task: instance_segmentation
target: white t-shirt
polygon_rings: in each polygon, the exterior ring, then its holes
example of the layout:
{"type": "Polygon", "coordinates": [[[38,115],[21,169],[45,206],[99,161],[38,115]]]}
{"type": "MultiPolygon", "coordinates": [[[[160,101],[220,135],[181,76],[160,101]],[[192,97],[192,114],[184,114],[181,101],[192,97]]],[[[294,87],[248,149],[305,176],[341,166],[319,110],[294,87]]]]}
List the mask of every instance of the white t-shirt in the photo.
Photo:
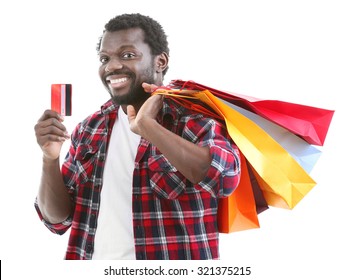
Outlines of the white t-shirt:
{"type": "Polygon", "coordinates": [[[120,107],[118,110],[118,116],[113,127],[103,174],[103,184],[101,193],[100,206],[94,245],[93,259],[107,259],[112,260],[116,259],[123,260],[135,259],[135,252],[133,228],[132,207],[132,187],[134,164],[138,146],[141,137],[130,130],[128,119],[126,115],[120,107]]]}

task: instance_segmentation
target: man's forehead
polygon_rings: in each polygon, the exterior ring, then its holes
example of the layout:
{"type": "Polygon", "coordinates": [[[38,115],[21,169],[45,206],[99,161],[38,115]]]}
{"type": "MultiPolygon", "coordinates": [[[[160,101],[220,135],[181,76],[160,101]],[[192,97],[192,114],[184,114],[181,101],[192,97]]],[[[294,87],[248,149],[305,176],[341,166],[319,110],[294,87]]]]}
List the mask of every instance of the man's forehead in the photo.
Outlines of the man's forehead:
{"type": "Polygon", "coordinates": [[[103,40],[127,41],[134,42],[144,41],[144,39],[145,35],[143,30],[139,28],[130,28],[128,29],[121,30],[115,31],[106,31],[103,35],[103,40]]]}
{"type": "Polygon", "coordinates": [[[144,52],[144,50],[150,52],[150,46],[144,42],[145,38],[145,34],[143,30],[139,28],[130,28],[126,29],[117,31],[106,31],[103,35],[101,43],[99,52],[107,52],[116,51],[123,48],[133,48],[138,49],[144,52]]]}

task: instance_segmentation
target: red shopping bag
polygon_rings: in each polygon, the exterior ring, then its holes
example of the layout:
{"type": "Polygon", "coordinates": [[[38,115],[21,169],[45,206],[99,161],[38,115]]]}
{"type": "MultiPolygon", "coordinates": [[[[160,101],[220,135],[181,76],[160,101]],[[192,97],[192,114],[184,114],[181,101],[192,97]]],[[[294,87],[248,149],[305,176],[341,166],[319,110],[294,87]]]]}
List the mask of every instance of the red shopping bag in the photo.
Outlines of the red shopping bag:
{"type": "Polygon", "coordinates": [[[253,112],[287,129],[302,138],[310,144],[319,145],[323,146],[334,112],[335,111],[320,108],[276,100],[262,100],[238,94],[217,90],[207,86],[190,81],[174,80],[168,85],[172,88],[181,88],[191,90],[209,90],[214,95],[233,104],[253,112]]]}

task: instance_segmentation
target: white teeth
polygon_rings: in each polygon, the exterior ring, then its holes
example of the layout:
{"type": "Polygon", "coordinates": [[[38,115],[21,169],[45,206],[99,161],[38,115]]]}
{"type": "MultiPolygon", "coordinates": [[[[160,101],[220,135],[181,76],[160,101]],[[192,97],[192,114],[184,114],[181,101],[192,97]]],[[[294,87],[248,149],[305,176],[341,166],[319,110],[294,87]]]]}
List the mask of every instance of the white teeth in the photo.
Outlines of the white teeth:
{"type": "Polygon", "coordinates": [[[129,79],[125,77],[125,78],[114,79],[110,80],[110,83],[113,84],[118,83],[122,83],[128,80],[129,79]]]}

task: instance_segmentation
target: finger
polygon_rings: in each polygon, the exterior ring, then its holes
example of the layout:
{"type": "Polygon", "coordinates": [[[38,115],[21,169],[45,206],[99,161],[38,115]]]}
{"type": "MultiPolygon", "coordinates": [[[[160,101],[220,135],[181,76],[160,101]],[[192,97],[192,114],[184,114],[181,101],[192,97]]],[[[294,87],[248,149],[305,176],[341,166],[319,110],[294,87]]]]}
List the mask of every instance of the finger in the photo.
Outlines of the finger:
{"type": "Polygon", "coordinates": [[[136,118],[136,112],[133,106],[132,105],[128,105],[127,108],[127,114],[129,123],[136,118]]]}
{"type": "Polygon", "coordinates": [[[35,130],[39,130],[48,127],[53,126],[59,128],[61,130],[66,132],[67,131],[65,126],[63,125],[61,121],[56,118],[50,118],[43,121],[37,123],[35,127],[35,130]]]}
{"type": "Polygon", "coordinates": [[[37,131],[37,134],[39,137],[49,135],[54,135],[60,137],[62,137],[69,140],[70,136],[66,130],[59,129],[58,127],[54,126],[47,126],[37,131]]]}
{"type": "Polygon", "coordinates": [[[150,98],[151,100],[155,102],[159,102],[163,101],[163,100],[165,96],[166,95],[160,94],[155,94],[157,95],[152,95],[150,98]]]}
{"type": "Polygon", "coordinates": [[[50,118],[54,118],[58,119],[58,121],[62,122],[64,121],[64,117],[60,115],[60,114],[55,111],[47,109],[48,110],[45,110],[43,114],[38,121],[39,122],[43,121],[50,118]]]}
{"type": "Polygon", "coordinates": [[[157,102],[161,101],[160,102],[164,100],[165,96],[166,95],[154,95],[153,97],[153,99],[154,97],[157,102]]]}
{"type": "Polygon", "coordinates": [[[142,86],[146,92],[151,93],[157,89],[158,87],[158,86],[153,84],[149,84],[144,82],[142,85],[142,86]]]}
{"type": "Polygon", "coordinates": [[[37,140],[37,141],[41,146],[45,144],[47,140],[48,141],[52,141],[61,142],[71,138],[65,127],[57,120],[52,118],[45,121],[38,123],[35,127],[35,133],[37,140]]]}
{"type": "Polygon", "coordinates": [[[152,93],[155,95],[159,95],[174,96],[179,97],[177,96],[184,97],[193,99],[197,99],[196,94],[199,91],[193,90],[188,90],[170,89],[159,88],[152,93]]]}
{"type": "Polygon", "coordinates": [[[38,139],[37,141],[39,145],[43,150],[50,149],[51,145],[54,144],[62,144],[68,139],[66,139],[63,137],[58,136],[54,135],[47,135],[43,137],[38,139]]]}

